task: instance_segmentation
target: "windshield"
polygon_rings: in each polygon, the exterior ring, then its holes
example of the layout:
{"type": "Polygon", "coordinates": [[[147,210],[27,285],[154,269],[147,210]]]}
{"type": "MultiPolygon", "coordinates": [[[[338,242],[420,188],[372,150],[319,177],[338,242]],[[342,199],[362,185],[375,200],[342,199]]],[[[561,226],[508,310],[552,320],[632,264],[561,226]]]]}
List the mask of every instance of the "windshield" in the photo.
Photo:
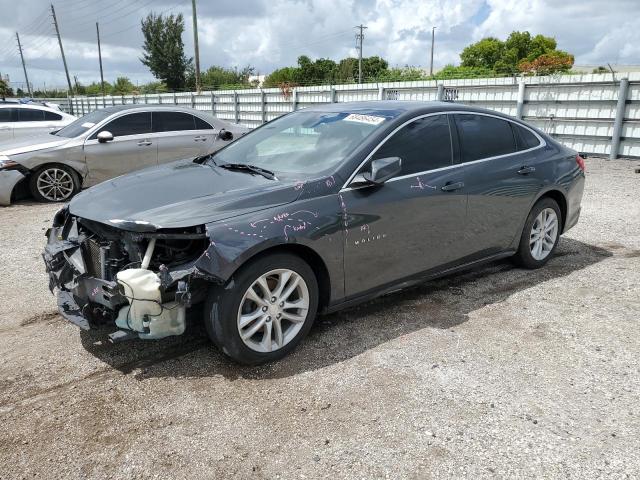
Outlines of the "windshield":
{"type": "Polygon", "coordinates": [[[112,111],[100,109],[85,115],[76,120],[55,133],[55,135],[62,137],[71,138],[76,137],[84,133],[101,121],[113,113],[112,111]]]}
{"type": "Polygon", "coordinates": [[[277,119],[232,143],[226,148],[215,154],[213,158],[216,163],[237,163],[254,165],[272,171],[286,173],[317,174],[337,165],[352,151],[387,120],[387,116],[342,112],[300,111],[277,119]]]}

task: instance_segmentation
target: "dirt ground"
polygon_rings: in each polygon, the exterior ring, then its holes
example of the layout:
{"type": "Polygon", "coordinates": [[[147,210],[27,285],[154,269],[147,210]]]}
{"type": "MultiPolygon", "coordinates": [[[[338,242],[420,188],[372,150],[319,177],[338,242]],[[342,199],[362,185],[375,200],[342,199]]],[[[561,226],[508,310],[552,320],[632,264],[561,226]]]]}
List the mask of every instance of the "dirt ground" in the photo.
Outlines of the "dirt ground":
{"type": "Polygon", "coordinates": [[[257,368],[238,367],[211,346],[197,324],[186,336],[155,342],[136,341],[113,346],[105,342],[102,333],[84,333],[58,316],[40,257],[45,231],[57,206],[23,203],[0,210],[0,479],[41,478],[387,478],[640,478],[640,177],[637,161],[588,159],[588,178],[580,223],[562,238],[558,253],[543,270],[523,271],[504,261],[383,298],[348,311],[319,318],[310,335],[292,355],[275,364],[257,368]]]}

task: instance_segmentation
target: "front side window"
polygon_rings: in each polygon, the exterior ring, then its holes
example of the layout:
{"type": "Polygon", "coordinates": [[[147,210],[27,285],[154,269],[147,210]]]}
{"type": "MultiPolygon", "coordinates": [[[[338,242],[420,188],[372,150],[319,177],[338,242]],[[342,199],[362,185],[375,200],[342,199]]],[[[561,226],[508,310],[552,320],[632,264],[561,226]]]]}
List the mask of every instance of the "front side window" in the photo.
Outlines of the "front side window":
{"type": "Polygon", "coordinates": [[[275,172],[292,173],[313,175],[334,168],[341,162],[368,137],[389,119],[385,112],[376,113],[325,112],[317,111],[298,111],[272,121],[240,138],[211,157],[215,163],[237,163],[250,164],[275,172]]]}
{"type": "Polygon", "coordinates": [[[18,121],[21,122],[44,121],[44,114],[43,110],[22,108],[18,110],[18,121]]]}
{"type": "Polygon", "coordinates": [[[151,112],[141,112],[135,113],[127,114],[117,118],[110,122],[101,129],[101,131],[109,131],[115,137],[145,134],[151,133],[151,112]]]}
{"type": "Polygon", "coordinates": [[[498,118],[484,115],[468,114],[456,114],[455,116],[461,148],[461,157],[463,162],[468,162],[512,153],[516,151],[516,146],[514,136],[509,122],[498,118]]]}
{"type": "Polygon", "coordinates": [[[407,175],[448,166],[452,164],[452,154],[451,139],[448,120],[446,115],[435,115],[418,119],[407,125],[397,132],[377,150],[372,159],[392,157],[400,157],[402,162],[402,170],[401,175],[407,175]]]}
{"type": "Polygon", "coordinates": [[[189,114],[181,112],[153,112],[152,116],[153,132],[165,132],[176,131],[195,130],[195,124],[194,117],[189,114]]]}

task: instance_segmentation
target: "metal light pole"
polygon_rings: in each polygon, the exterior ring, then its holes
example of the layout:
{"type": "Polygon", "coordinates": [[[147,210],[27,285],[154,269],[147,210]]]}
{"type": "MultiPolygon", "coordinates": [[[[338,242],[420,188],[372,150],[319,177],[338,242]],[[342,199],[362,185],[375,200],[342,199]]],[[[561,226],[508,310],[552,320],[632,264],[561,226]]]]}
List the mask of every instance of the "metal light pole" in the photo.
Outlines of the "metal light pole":
{"type": "Polygon", "coordinates": [[[359,53],[358,70],[358,79],[359,79],[358,83],[362,84],[362,60],[363,54],[362,49],[363,39],[364,37],[363,30],[367,28],[361,24],[353,28],[359,29],[359,33],[356,34],[356,40],[357,44],[356,48],[357,48],[359,53]]]}
{"type": "Polygon", "coordinates": [[[200,72],[199,46],[198,38],[197,17],[196,4],[196,0],[192,0],[192,11],[193,23],[194,39],[195,61],[195,69],[196,91],[199,93],[201,89],[200,72]]]}
{"type": "Polygon", "coordinates": [[[435,32],[436,26],[432,27],[432,34],[431,47],[430,66],[430,76],[434,75],[433,74],[433,64],[434,52],[435,32]]]}
{"type": "Polygon", "coordinates": [[[16,37],[19,51],[21,59],[27,87],[27,90],[30,98],[32,95],[31,87],[30,85],[28,77],[25,63],[21,44],[18,32],[16,32],[16,37]]]}

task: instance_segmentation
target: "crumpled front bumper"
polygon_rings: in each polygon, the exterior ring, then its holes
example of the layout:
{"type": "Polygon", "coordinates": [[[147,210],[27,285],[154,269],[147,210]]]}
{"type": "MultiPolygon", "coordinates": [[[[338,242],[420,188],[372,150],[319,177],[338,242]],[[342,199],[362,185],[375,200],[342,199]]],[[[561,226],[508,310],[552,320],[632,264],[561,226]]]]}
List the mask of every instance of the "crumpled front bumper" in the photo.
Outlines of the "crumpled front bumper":
{"type": "Polygon", "coordinates": [[[102,307],[114,312],[127,303],[126,299],[122,294],[116,281],[105,281],[88,275],[81,249],[82,238],[75,240],[59,240],[57,236],[61,228],[53,227],[47,234],[49,240],[42,255],[49,278],[49,287],[53,294],[56,289],[58,308],[63,317],[83,329],[89,329],[96,326],[96,314],[98,310],[105,311],[102,307]]]}
{"type": "Polygon", "coordinates": [[[17,170],[0,170],[0,206],[7,206],[11,204],[11,198],[14,188],[19,182],[25,178],[24,174],[17,170]]]}

